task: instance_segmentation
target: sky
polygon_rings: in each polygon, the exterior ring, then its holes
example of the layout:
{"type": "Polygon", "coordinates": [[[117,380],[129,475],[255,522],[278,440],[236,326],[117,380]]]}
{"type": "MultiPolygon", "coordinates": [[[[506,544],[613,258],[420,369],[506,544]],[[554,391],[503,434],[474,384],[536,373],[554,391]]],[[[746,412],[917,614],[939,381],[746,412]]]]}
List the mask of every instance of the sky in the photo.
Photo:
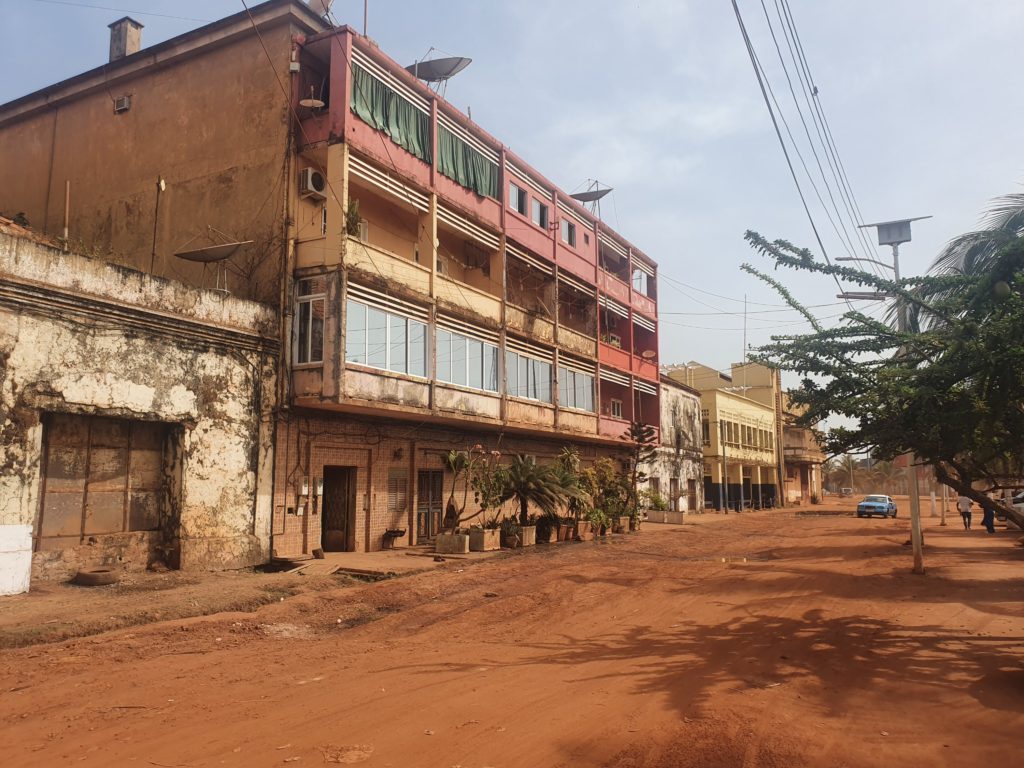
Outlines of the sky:
{"type": "MultiPolygon", "coordinates": [[[[401,64],[424,58],[429,49],[473,58],[473,64],[448,84],[446,98],[564,189],[577,192],[592,178],[614,188],[602,205],[603,220],[658,262],[661,362],[671,364],[695,360],[722,370],[772,334],[807,330],[771,289],[739,269],[745,261],[770,270],[772,266],[742,239],[747,229],[819,250],[768,114],[729,0],[515,0],[447,0],[441,3],[369,0],[369,36],[401,64]]],[[[949,238],[974,228],[989,199],[1018,190],[1024,177],[1024,102],[1016,94],[1024,16],[1021,0],[789,0],[788,5],[838,153],[863,222],[932,215],[913,226],[913,241],[900,248],[902,274],[923,273],[949,238]]],[[[128,13],[143,23],[144,48],[242,9],[241,0],[0,0],[0,104],[105,62],[109,42],[107,24],[128,13]]],[[[820,176],[765,20],[771,18],[790,77],[796,77],[773,0],[738,0],[755,52],[826,205],[831,188],[837,207],[820,205],[795,153],[792,157],[827,253],[843,257],[853,230],[823,146],[816,145],[826,176],[820,176]],[[846,225],[832,229],[826,211],[846,225]]],[[[828,277],[775,273],[828,324],[846,309],[828,277]]],[[[332,13],[339,22],[362,28],[363,1],[336,0],[332,13]]],[[[853,254],[889,259],[888,249],[862,249],[853,254]]],[[[797,80],[792,80],[806,120],[812,120],[797,80]]],[[[880,315],[880,303],[857,305],[880,315]]]]}

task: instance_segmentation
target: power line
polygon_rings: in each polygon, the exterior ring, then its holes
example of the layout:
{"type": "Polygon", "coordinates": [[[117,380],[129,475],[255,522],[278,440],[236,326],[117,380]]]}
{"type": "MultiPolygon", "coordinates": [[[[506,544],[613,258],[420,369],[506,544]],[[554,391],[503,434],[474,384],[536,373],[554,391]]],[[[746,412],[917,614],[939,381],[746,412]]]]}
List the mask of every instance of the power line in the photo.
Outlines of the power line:
{"type": "MultiPolygon", "coordinates": [[[[863,231],[857,229],[855,221],[852,236],[843,219],[821,160],[791,78],[765,0],[760,0],[761,5],[772,41],[795,108],[830,202],[842,231],[835,225],[822,197],[818,196],[823,208],[847,251],[850,257],[854,257],[857,250],[855,240],[863,246],[862,240],[863,231]]],[[[807,100],[807,89],[794,53],[793,46],[782,20],[780,11],[780,24],[805,100],[807,100]]],[[[812,110],[811,116],[837,189],[841,186],[832,166],[831,161],[825,149],[821,131],[812,110]]],[[[849,216],[850,211],[844,196],[840,195],[849,216]]],[[[796,147],[796,143],[791,134],[790,138],[796,147]]],[[[808,99],[808,109],[812,108],[808,99]]],[[[777,9],[779,0],[775,0],[777,9]]],[[[870,253],[863,253],[870,257],[870,253]]],[[[877,269],[875,265],[870,266],[877,269]]]]}
{"type": "MultiPolygon", "coordinates": [[[[736,0],[731,0],[739,27],[767,109],[771,118],[774,129],[782,150],[802,204],[818,244],[827,263],[831,266],[831,262],[802,190],[783,138],[774,112],[770,103],[762,73],[758,65],[755,53],[744,23],[736,0]]],[[[839,288],[841,293],[844,290],[837,276],[832,275],[833,279],[839,288]]]]}
{"type": "MultiPolygon", "coordinates": [[[[803,47],[788,0],[782,0],[782,4],[808,84],[810,88],[815,109],[824,130],[827,144],[838,168],[840,177],[845,187],[856,215],[856,220],[863,225],[863,216],[858,202],[851,185],[822,106],[818,88],[814,83],[803,47]]],[[[869,252],[877,255],[877,249],[871,242],[866,232],[859,228],[869,252]]]]}
{"type": "Polygon", "coordinates": [[[212,20],[150,12],[119,8],[78,2],[73,2],[70,0],[34,0],[37,2],[92,9],[96,9],[140,16],[147,16],[204,23],[208,23],[212,20]]]}

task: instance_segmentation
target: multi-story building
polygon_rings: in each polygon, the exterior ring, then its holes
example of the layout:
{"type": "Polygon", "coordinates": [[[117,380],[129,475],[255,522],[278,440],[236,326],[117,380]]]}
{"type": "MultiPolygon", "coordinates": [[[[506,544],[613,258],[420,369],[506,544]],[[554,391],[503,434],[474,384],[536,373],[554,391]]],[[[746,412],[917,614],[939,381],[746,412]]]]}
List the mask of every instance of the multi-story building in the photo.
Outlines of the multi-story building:
{"type": "Polygon", "coordinates": [[[776,373],[753,364],[733,365],[731,375],[697,363],[684,365],[668,367],[668,376],[699,391],[701,396],[702,441],[704,452],[704,494],[705,504],[719,510],[772,506],[782,502],[778,493],[779,459],[779,428],[773,399],[770,395],[772,377],[763,375],[776,373]]]}
{"type": "Polygon", "coordinates": [[[703,479],[704,475],[701,433],[701,392],[667,376],[661,375],[661,439],[648,474],[648,489],[666,500],[668,508],[667,513],[659,514],[656,510],[649,513],[651,520],[665,522],[681,522],[685,513],[702,511],[704,506],[703,479]]]}
{"type": "Polygon", "coordinates": [[[814,502],[822,498],[822,476],[821,467],[826,459],[813,430],[795,424],[800,412],[784,395],[783,402],[783,458],[785,469],[785,500],[787,504],[804,504],[814,502]]]}
{"type": "Polygon", "coordinates": [[[324,549],[378,550],[386,530],[404,530],[408,543],[430,538],[437,529],[449,481],[441,460],[446,451],[474,446],[553,457],[566,442],[578,443],[585,459],[616,450],[632,420],[658,425],[659,399],[656,263],[353,29],[332,26],[298,0],[274,0],[146,49],[138,50],[139,24],[126,18],[112,25],[111,62],[0,107],[0,210],[23,214],[35,227],[141,270],[267,302],[276,309],[281,343],[273,503],[273,546],[281,554],[324,549]]]}

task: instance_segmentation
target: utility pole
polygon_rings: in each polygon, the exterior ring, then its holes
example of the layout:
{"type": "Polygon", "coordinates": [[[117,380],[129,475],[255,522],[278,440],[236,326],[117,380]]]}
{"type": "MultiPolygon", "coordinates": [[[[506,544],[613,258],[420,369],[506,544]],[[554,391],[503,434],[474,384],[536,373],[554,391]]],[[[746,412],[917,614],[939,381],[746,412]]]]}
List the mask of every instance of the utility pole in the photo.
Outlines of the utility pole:
{"type": "MultiPolygon", "coordinates": [[[[871,259],[845,258],[837,258],[841,261],[869,261],[893,270],[895,282],[900,281],[899,260],[899,244],[911,241],[911,222],[928,218],[931,216],[913,218],[859,225],[859,228],[874,227],[877,233],[878,245],[891,245],[893,262],[891,266],[871,259]]],[[[923,561],[923,538],[920,514],[920,500],[917,471],[912,452],[906,455],[908,461],[911,531],[911,540],[913,552],[913,573],[921,575],[925,573],[923,561]]],[[[898,330],[902,334],[907,332],[907,307],[902,300],[898,299],[898,330]]],[[[839,294],[838,298],[859,298],[880,299],[889,298],[885,293],[876,293],[872,295],[839,294]]]]}

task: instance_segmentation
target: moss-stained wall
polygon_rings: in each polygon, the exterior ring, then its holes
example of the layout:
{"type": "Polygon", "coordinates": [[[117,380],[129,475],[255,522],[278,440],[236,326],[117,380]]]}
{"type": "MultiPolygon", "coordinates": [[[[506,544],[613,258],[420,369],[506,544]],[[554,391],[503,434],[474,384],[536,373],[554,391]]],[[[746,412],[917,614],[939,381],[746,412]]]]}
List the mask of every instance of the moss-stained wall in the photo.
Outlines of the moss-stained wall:
{"type": "MultiPolygon", "coordinates": [[[[270,414],[275,378],[274,313],[255,303],[187,288],[179,284],[53,249],[0,225],[0,468],[0,528],[36,526],[40,507],[45,414],[52,411],[166,423],[176,443],[168,458],[175,481],[169,499],[173,530],[162,530],[172,564],[191,569],[240,567],[265,561],[269,555],[271,478],[273,454],[270,414]]],[[[138,546],[137,533],[83,542],[79,546],[35,553],[33,567],[37,575],[66,578],[82,565],[108,564],[128,555],[125,567],[146,568],[146,546],[138,546]]],[[[7,561],[0,556],[0,572],[7,561]]]]}

